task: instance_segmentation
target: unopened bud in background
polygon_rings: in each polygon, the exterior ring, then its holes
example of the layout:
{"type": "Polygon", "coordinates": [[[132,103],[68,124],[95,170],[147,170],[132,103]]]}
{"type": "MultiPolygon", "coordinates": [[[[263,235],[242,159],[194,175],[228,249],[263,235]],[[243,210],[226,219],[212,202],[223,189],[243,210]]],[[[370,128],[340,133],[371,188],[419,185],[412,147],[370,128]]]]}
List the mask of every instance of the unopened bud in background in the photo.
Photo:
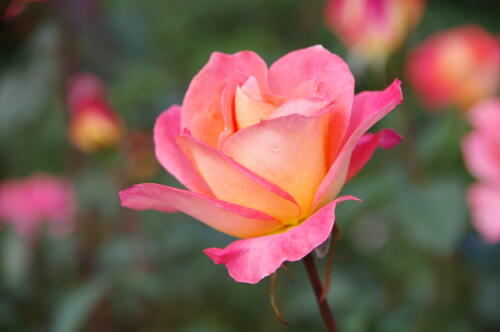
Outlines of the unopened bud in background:
{"type": "Polygon", "coordinates": [[[425,6],[425,1],[421,0],[328,0],[325,9],[325,18],[327,26],[335,33],[346,47],[350,49],[353,53],[369,62],[384,63],[388,57],[402,45],[408,34],[419,22],[425,6]]]}
{"type": "Polygon", "coordinates": [[[407,76],[414,90],[429,109],[438,110],[448,106],[455,106],[465,110],[485,98],[495,95],[500,85],[500,44],[498,40],[479,26],[467,25],[439,32],[429,38],[416,48],[410,55],[407,62],[407,76]]]}
{"type": "Polygon", "coordinates": [[[117,114],[108,103],[104,84],[101,80],[92,74],[84,73],[74,74],[70,82],[68,92],[68,104],[70,112],[69,131],[69,135],[73,144],[80,149],[88,153],[92,153],[101,150],[115,147],[121,141],[123,129],[117,114]]]}

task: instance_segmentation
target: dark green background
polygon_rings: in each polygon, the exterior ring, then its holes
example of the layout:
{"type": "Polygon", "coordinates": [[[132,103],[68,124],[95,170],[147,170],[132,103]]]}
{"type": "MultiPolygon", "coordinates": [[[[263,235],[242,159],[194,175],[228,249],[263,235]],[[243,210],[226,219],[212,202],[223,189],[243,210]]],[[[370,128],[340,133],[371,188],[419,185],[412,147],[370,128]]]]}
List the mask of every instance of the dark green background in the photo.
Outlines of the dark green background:
{"type": "MultiPolygon", "coordinates": [[[[203,248],[226,245],[231,239],[181,214],[169,215],[153,212],[136,213],[120,208],[116,192],[131,184],[117,176],[125,159],[119,151],[88,157],[68,146],[65,124],[64,81],[73,70],[89,70],[101,76],[109,86],[110,99],[130,132],[138,129],[151,130],[157,115],[173,103],[180,103],[191,78],[208,59],[212,51],[233,52],[246,49],[257,51],[269,64],[291,50],[319,44],[344,57],[347,51],[324,26],[322,15],[323,0],[167,0],[104,0],[96,13],[83,11],[79,0],[32,4],[22,16],[0,26],[0,178],[21,177],[39,171],[68,176],[75,182],[80,210],[77,233],[62,239],[45,237],[29,251],[9,227],[0,230],[0,330],[5,331],[305,331],[321,331],[322,323],[302,265],[295,262],[279,274],[277,302],[290,327],[283,327],[274,317],[269,304],[269,280],[253,285],[235,283],[221,266],[216,266],[201,252],[203,248]]],[[[382,89],[395,77],[403,79],[404,103],[376,127],[392,127],[407,138],[393,151],[379,150],[367,168],[342,191],[363,198],[363,203],[343,203],[338,207],[337,220],[341,232],[329,298],[343,332],[372,331],[500,331],[500,246],[486,245],[471,227],[463,192],[473,180],[464,168],[458,143],[468,128],[461,114],[451,109],[435,116],[428,113],[413,95],[402,70],[406,51],[439,29],[475,22],[498,35],[500,31],[499,1],[429,1],[423,20],[401,51],[389,60],[386,72],[369,69],[355,73],[357,90],[382,89]]],[[[166,172],[146,182],[176,184],[166,172]]]]}

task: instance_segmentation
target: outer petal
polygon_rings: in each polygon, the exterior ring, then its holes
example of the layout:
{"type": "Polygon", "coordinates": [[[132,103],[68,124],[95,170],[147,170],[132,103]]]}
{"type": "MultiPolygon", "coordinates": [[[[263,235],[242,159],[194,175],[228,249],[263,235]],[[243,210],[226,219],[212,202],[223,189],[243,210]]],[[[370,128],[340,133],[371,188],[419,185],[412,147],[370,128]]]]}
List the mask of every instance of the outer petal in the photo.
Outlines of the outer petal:
{"type": "Polygon", "coordinates": [[[349,122],[350,112],[354,96],[354,79],[347,65],[342,59],[321,46],[319,45],[291,52],[279,59],[269,69],[269,84],[272,92],[284,95],[290,98],[317,98],[325,101],[329,104],[335,104],[331,113],[330,127],[334,129],[329,132],[329,140],[328,163],[331,164],[340,147],[340,141],[344,134],[349,122]]]}
{"type": "Polygon", "coordinates": [[[478,131],[466,135],[462,143],[463,157],[469,171],[478,178],[484,181],[495,183],[500,185],[500,146],[490,137],[478,131]]]}
{"type": "Polygon", "coordinates": [[[371,158],[377,147],[381,147],[385,149],[390,149],[396,145],[401,141],[402,137],[394,131],[390,129],[385,129],[375,134],[369,133],[362,136],[355,148],[352,154],[346,181],[347,182],[359,172],[371,158]]]}
{"type": "Polygon", "coordinates": [[[296,261],[301,259],[326,240],[331,232],[334,223],[335,217],[334,211],[337,203],[347,199],[356,199],[352,197],[342,197],[332,202],[317,212],[301,224],[283,233],[236,241],[232,243],[224,249],[216,248],[205,249],[204,253],[212,259],[215,264],[225,264],[232,278],[239,282],[254,284],[277,270],[284,261],[296,261]]]}
{"type": "Polygon", "coordinates": [[[179,211],[183,212],[197,219],[211,227],[221,232],[237,237],[252,237],[264,235],[277,230],[283,226],[273,218],[261,212],[248,208],[201,195],[196,193],[152,183],[146,183],[144,184],[136,185],[120,192],[120,197],[122,206],[138,210],[143,210],[152,209],[169,213],[179,211]]]}
{"type": "Polygon", "coordinates": [[[255,174],[250,171],[223,154],[207,145],[189,136],[179,136],[178,141],[192,160],[198,171],[208,184],[211,190],[218,199],[248,207],[264,212],[273,217],[285,223],[293,223],[298,220],[301,210],[291,195],[274,184],[255,174]]]}
{"type": "MultiPolygon", "coordinates": [[[[227,110],[222,110],[222,94],[229,95],[234,94],[233,87],[246,81],[250,76],[254,76],[259,84],[265,85],[267,78],[267,67],[265,63],[256,53],[248,51],[244,51],[230,55],[214,52],[209,61],[197,75],[193,79],[186,93],[183,103],[183,109],[181,121],[181,127],[189,129],[193,136],[207,143],[212,146],[216,146],[220,135],[226,126],[232,126],[228,118],[224,119],[223,113],[227,114],[227,110]],[[228,84],[231,91],[223,91],[228,84]]],[[[232,107],[228,105],[224,107],[232,107]]]]}
{"type": "Polygon", "coordinates": [[[288,116],[262,121],[258,124],[240,130],[227,140],[223,147],[223,152],[245,167],[290,193],[298,203],[302,210],[302,215],[306,214],[311,205],[314,193],[326,173],[325,165],[324,138],[326,127],[327,114],[314,117],[309,117],[293,114],[288,116]]]}
{"type": "Polygon", "coordinates": [[[330,52],[321,46],[318,45],[307,48],[291,52],[279,59],[270,67],[269,74],[269,84],[271,91],[280,94],[293,98],[317,98],[330,101],[334,99],[339,107],[349,110],[351,106],[354,94],[354,79],[347,65],[341,58],[330,52]],[[296,95],[299,90],[302,95],[296,95]]]}
{"type": "Polygon", "coordinates": [[[468,190],[468,200],[473,220],[473,224],[478,231],[488,243],[495,243],[500,242],[500,188],[494,188],[490,186],[482,184],[475,184],[468,190]]]}
{"type": "Polygon", "coordinates": [[[359,141],[362,135],[372,126],[398,105],[402,100],[402,94],[399,80],[397,80],[383,91],[363,92],[357,95],[354,102],[349,127],[346,134],[342,148],[316,193],[314,201],[314,209],[321,207],[336,197],[346,180],[352,153],[359,141]]]}
{"type": "Polygon", "coordinates": [[[192,191],[211,196],[211,192],[205,181],[201,178],[177,144],[175,138],[180,132],[180,125],[181,107],[174,105],[160,115],[155,123],[154,132],[155,152],[157,158],[164,168],[175,177],[185,186],[192,191]]]}

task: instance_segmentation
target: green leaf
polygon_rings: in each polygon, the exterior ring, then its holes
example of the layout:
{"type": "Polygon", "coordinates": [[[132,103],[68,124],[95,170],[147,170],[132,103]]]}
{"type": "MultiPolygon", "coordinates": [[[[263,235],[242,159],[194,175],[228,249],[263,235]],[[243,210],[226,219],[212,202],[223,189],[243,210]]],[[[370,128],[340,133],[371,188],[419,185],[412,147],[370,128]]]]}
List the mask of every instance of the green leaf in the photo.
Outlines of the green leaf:
{"type": "Polygon", "coordinates": [[[53,325],[53,331],[58,332],[66,332],[79,331],[86,318],[98,301],[109,287],[109,279],[101,276],[96,278],[88,283],[82,285],[69,292],[65,299],[60,304],[55,313],[53,325]]]}

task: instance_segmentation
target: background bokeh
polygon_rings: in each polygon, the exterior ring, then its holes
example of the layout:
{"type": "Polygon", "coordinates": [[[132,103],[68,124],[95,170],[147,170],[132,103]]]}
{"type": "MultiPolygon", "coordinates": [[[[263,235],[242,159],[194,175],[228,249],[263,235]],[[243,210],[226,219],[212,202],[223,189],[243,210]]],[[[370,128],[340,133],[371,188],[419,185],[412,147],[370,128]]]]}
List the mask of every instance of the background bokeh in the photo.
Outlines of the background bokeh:
{"type": "MultiPolygon", "coordinates": [[[[285,327],[274,318],[269,302],[269,279],[257,285],[236,284],[221,266],[214,265],[202,252],[203,248],[225,246],[231,239],[181,214],[168,215],[155,212],[136,212],[120,208],[117,192],[136,182],[151,182],[178,185],[162,168],[148,164],[148,173],[130,163],[131,144],[127,138],[138,132],[149,137],[156,117],[171,104],[180,104],[189,81],[215,50],[230,53],[245,49],[257,51],[269,64],[291,50],[319,44],[350,60],[345,48],[323,23],[324,0],[261,0],[245,1],[223,0],[111,0],[105,1],[63,0],[31,3],[19,17],[0,24],[0,178],[23,177],[38,172],[65,176],[74,183],[78,202],[77,230],[66,237],[43,236],[28,243],[9,226],[0,224],[0,331],[305,331],[321,331],[322,323],[302,263],[289,264],[280,272],[276,297],[281,313],[291,326],[285,327]],[[72,71],[91,71],[106,82],[110,101],[127,130],[120,148],[95,155],[85,154],[72,147],[67,138],[66,82],[72,71]]],[[[500,245],[487,245],[470,225],[464,193],[472,178],[463,166],[459,142],[468,127],[462,113],[452,109],[438,114],[429,114],[405,83],[404,62],[408,50],[438,30],[473,22],[498,35],[500,31],[500,6],[497,0],[429,0],[421,23],[383,69],[354,66],[357,90],[382,89],[396,77],[403,80],[404,102],[379,125],[394,128],[406,138],[395,150],[377,152],[372,161],[342,192],[362,198],[362,203],[344,203],[337,208],[337,220],[342,237],[338,244],[329,298],[342,331],[500,331],[500,245]]],[[[142,149],[152,149],[147,140],[142,149]]]]}

